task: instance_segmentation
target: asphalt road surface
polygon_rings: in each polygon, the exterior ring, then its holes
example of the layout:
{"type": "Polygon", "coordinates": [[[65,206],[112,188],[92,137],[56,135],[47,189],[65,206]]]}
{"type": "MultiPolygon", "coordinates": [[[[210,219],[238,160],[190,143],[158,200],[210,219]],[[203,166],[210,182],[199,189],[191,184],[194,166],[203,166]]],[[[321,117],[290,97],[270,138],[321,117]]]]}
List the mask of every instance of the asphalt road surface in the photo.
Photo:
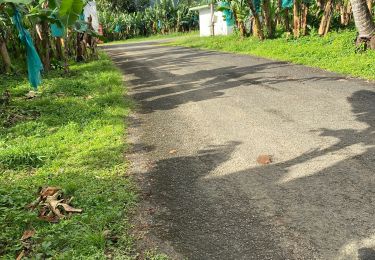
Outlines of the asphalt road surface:
{"type": "Polygon", "coordinates": [[[249,56],[177,47],[159,46],[157,41],[104,47],[124,73],[130,95],[138,103],[139,111],[130,118],[130,139],[133,145],[132,170],[143,183],[142,190],[145,205],[142,209],[140,231],[144,240],[176,259],[375,259],[375,84],[311,68],[249,56]],[[273,163],[266,165],[257,164],[258,155],[272,155],[273,163]]]}

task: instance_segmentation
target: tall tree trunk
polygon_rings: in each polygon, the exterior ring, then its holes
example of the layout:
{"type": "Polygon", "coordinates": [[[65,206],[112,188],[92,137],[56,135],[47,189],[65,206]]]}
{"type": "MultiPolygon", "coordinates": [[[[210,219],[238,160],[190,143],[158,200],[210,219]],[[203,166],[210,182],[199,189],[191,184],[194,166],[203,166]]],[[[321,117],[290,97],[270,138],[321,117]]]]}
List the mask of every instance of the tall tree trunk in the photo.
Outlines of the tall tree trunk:
{"type": "Polygon", "coordinates": [[[271,15],[270,4],[270,0],[263,0],[262,3],[263,14],[264,18],[264,22],[266,30],[266,37],[268,38],[272,38],[273,36],[273,28],[271,15]]]}
{"type": "Polygon", "coordinates": [[[3,40],[0,36],[0,54],[4,64],[5,72],[10,73],[11,71],[11,62],[7,48],[5,40],[3,40]]]}
{"type": "Polygon", "coordinates": [[[243,21],[239,21],[238,23],[239,25],[239,29],[241,38],[244,38],[246,35],[246,28],[243,21]]]}
{"type": "Polygon", "coordinates": [[[63,42],[62,44],[63,38],[59,37],[56,37],[55,39],[55,43],[57,55],[57,57],[59,61],[63,61],[64,60],[63,47],[63,42]]]}
{"type": "Polygon", "coordinates": [[[374,35],[375,31],[375,26],[371,16],[371,14],[369,10],[367,5],[366,0],[351,0],[351,2],[355,24],[359,34],[359,37],[371,37],[374,35]]]}
{"type": "Polygon", "coordinates": [[[261,40],[265,39],[264,38],[264,37],[260,21],[259,15],[256,11],[255,5],[254,4],[252,0],[248,0],[248,4],[251,11],[253,15],[254,20],[253,27],[253,31],[256,36],[261,40]]]}
{"type": "Polygon", "coordinates": [[[280,26],[282,23],[282,14],[281,16],[282,10],[282,0],[277,0],[277,7],[275,21],[276,26],[280,26]]]}
{"type": "Polygon", "coordinates": [[[351,5],[349,1],[347,4],[343,3],[340,7],[340,24],[344,26],[347,26],[349,23],[351,11],[351,5]]]}
{"type": "Polygon", "coordinates": [[[83,42],[82,44],[83,38],[83,33],[77,33],[76,42],[76,60],[77,62],[81,62],[84,61],[84,55],[83,42]]]}
{"type": "Polygon", "coordinates": [[[290,32],[290,28],[289,15],[289,8],[285,8],[284,14],[285,18],[284,16],[285,20],[284,19],[285,26],[285,30],[286,32],[290,32]]]}
{"type": "Polygon", "coordinates": [[[331,21],[332,14],[333,0],[328,0],[325,5],[324,11],[320,25],[318,32],[319,35],[325,35],[328,33],[331,21]]]}
{"type": "Polygon", "coordinates": [[[373,20],[369,9],[368,8],[366,0],[351,0],[351,2],[355,24],[358,31],[357,45],[358,44],[362,43],[360,42],[365,42],[365,44],[369,47],[373,49],[375,49],[375,25],[373,20]]]}
{"type": "Polygon", "coordinates": [[[42,60],[43,66],[45,71],[49,71],[51,66],[50,59],[49,32],[49,25],[47,21],[43,21],[42,24],[42,45],[43,51],[42,60]]]}
{"type": "Polygon", "coordinates": [[[307,33],[307,19],[308,11],[308,7],[305,3],[301,3],[301,35],[305,36],[307,33]]]}
{"type": "Polygon", "coordinates": [[[300,35],[300,4],[299,0],[294,0],[293,9],[293,31],[294,37],[298,38],[300,35]]]}

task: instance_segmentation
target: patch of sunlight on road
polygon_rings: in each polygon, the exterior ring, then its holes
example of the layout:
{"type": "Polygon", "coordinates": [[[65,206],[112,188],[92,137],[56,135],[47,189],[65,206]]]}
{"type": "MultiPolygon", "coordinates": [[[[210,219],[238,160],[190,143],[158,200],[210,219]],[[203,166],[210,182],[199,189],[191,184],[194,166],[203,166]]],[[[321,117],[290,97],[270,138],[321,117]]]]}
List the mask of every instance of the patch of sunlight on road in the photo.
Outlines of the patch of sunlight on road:
{"type": "Polygon", "coordinates": [[[323,155],[315,157],[305,162],[298,164],[292,166],[288,168],[288,173],[279,180],[278,183],[281,184],[285,183],[301,178],[307,177],[313,175],[333,166],[338,163],[346,160],[352,157],[357,156],[363,154],[370,148],[375,147],[372,145],[367,146],[359,143],[360,144],[355,144],[333,152],[329,152],[323,155]]]}
{"type": "Polygon", "coordinates": [[[335,259],[339,260],[360,259],[373,259],[375,252],[372,248],[374,248],[375,246],[375,234],[372,235],[366,238],[357,240],[352,240],[347,243],[343,246],[341,248],[339,251],[339,256],[335,259]],[[369,258],[366,258],[362,256],[360,256],[364,254],[369,258]]]}

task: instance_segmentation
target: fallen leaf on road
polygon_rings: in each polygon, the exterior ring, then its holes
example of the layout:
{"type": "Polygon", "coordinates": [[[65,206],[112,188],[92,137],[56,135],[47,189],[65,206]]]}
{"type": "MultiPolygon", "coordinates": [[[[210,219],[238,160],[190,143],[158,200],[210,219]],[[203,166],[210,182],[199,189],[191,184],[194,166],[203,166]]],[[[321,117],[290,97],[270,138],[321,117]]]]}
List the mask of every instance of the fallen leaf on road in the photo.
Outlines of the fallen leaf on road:
{"type": "Polygon", "coordinates": [[[272,163],[272,159],[271,155],[260,155],[259,157],[258,155],[257,161],[259,164],[266,165],[272,163]]]}

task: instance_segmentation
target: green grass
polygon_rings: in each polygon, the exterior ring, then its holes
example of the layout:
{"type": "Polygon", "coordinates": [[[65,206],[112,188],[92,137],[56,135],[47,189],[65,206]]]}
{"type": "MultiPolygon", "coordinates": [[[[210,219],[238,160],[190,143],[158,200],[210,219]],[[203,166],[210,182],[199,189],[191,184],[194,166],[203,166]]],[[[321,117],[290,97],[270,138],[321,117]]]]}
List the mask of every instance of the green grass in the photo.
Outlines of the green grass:
{"type": "Polygon", "coordinates": [[[180,32],[176,33],[164,34],[159,34],[146,37],[138,37],[132,38],[125,40],[114,41],[102,44],[99,44],[103,46],[106,45],[125,44],[128,43],[140,42],[153,40],[170,39],[177,38],[177,37],[181,39],[181,38],[194,36],[199,35],[199,31],[191,31],[193,32],[184,33],[180,32]]]}
{"type": "Polygon", "coordinates": [[[282,38],[260,41],[253,37],[242,39],[235,35],[227,36],[205,37],[192,36],[176,39],[166,45],[182,46],[215,50],[236,53],[247,54],[274,59],[275,60],[286,61],[321,68],[326,70],[356,77],[375,80],[375,51],[358,51],[354,44],[356,36],[356,31],[341,31],[339,32],[333,32],[324,37],[320,37],[316,35],[308,36],[297,39],[283,37],[282,38]]]}
{"type": "Polygon", "coordinates": [[[8,106],[0,105],[0,259],[15,259],[22,247],[20,239],[25,229],[33,228],[37,231],[32,239],[33,247],[31,258],[36,259],[43,259],[53,256],[53,259],[104,259],[107,254],[115,255],[120,254],[122,259],[131,254],[133,249],[132,239],[126,232],[130,225],[127,220],[127,215],[136,202],[135,188],[132,182],[126,175],[127,164],[124,159],[124,152],[127,148],[125,136],[126,128],[124,120],[132,105],[126,97],[121,74],[114,66],[107,56],[102,55],[100,60],[72,66],[70,74],[54,71],[45,76],[37,97],[29,100],[24,99],[30,88],[24,76],[13,77],[1,75],[0,80],[0,95],[6,89],[11,90],[11,102],[8,106]],[[73,206],[84,210],[83,214],[76,214],[56,224],[52,224],[38,220],[36,211],[30,212],[24,206],[36,199],[38,188],[43,186],[60,186],[66,195],[74,197],[73,206]],[[117,241],[105,239],[109,232],[117,241]]]}

